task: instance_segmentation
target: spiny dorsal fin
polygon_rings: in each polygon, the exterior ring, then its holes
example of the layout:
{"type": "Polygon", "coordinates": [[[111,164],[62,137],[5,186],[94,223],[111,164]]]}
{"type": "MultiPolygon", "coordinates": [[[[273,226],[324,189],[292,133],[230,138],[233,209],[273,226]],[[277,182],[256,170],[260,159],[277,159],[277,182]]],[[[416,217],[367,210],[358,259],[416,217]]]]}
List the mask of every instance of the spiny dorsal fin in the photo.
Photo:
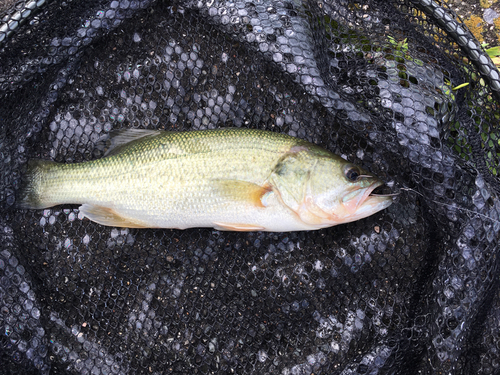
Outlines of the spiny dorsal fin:
{"type": "Polygon", "coordinates": [[[153,137],[160,134],[165,133],[165,131],[159,130],[137,129],[124,129],[120,130],[115,130],[110,132],[107,141],[111,143],[103,156],[109,156],[118,154],[122,151],[133,142],[146,137],[153,137]]]}

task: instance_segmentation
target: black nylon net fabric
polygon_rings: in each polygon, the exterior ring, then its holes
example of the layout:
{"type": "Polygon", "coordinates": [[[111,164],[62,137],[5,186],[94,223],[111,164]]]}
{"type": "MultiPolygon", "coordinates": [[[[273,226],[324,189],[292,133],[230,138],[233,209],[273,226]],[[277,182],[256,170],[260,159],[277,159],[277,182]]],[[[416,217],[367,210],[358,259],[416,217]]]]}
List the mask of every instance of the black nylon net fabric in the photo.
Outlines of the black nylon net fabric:
{"type": "Polygon", "coordinates": [[[0,342],[1,374],[492,374],[500,372],[499,204],[499,74],[476,40],[446,5],[428,0],[402,1],[195,0],[189,1],[117,0],[63,1],[29,0],[16,3],[1,17],[0,32],[0,342]],[[80,216],[77,206],[61,206],[43,210],[17,210],[16,197],[27,160],[37,158],[73,163],[103,157],[98,141],[112,130],[127,128],[179,130],[210,129],[221,127],[251,127],[289,134],[318,144],[377,174],[398,195],[391,207],[363,220],[313,232],[271,233],[233,233],[208,229],[150,230],[103,227],[80,216]]]}

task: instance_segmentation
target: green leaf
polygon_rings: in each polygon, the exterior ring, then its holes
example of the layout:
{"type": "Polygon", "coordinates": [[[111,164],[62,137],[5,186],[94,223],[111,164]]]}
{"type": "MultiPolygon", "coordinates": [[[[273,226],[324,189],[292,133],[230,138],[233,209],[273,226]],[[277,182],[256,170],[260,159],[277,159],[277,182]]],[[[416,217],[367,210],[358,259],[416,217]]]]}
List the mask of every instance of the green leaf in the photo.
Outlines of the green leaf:
{"type": "Polygon", "coordinates": [[[497,47],[493,47],[486,50],[486,52],[489,56],[493,58],[493,57],[500,56],[500,46],[495,46],[497,47]]]}
{"type": "Polygon", "coordinates": [[[452,88],[453,91],[454,89],[454,91],[469,85],[469,83],[467,82],[462,84],[461,84],[452,88]]]}

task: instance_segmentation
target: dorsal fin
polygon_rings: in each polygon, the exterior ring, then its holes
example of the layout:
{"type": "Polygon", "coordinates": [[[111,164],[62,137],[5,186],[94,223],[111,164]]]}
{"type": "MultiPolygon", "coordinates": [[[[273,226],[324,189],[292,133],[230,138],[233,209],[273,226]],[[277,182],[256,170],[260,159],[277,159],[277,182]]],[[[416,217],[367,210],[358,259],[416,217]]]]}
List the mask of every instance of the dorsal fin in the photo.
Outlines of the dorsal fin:
{"type": "Polygon", "coordinates": [[[106,141],[111,143],[110,144],[105,152],[104,156],[110,156],[115,155],[121,152],[133,142],[146,137],[152,137],[163,133],[166,131],[159,130],[137,129],[125,129],[121,130],[110,131],[108,140],[106,141]]]}

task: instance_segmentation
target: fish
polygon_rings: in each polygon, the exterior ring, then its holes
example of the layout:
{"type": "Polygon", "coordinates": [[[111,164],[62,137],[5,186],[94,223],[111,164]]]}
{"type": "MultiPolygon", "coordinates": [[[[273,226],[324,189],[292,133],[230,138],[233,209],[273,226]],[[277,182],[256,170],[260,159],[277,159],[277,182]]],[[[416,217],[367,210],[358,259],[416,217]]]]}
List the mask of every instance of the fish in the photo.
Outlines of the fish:
{"type": "Polygon", "coordinates": [[[80,204],[79,212],[92,221],[105,226],[132,228],[211,228],[228,231],[258,231],[281,232],[316,230],[362,219],[390,206],[393,201],[391,195],[374,195],[373,191],[384,183],[372,174],[323,148],[304,140],[280,133],[256,129],[222,128],[223,129],[178,132],[174,131],[135,129],[120,130],[110,133],[109,148],[101,159],[77,163],[58,163],[48,160],[31,159],[28,163],[19,196],[18,206],[23,209],[44,209],[59,205],[80,204]]]}

